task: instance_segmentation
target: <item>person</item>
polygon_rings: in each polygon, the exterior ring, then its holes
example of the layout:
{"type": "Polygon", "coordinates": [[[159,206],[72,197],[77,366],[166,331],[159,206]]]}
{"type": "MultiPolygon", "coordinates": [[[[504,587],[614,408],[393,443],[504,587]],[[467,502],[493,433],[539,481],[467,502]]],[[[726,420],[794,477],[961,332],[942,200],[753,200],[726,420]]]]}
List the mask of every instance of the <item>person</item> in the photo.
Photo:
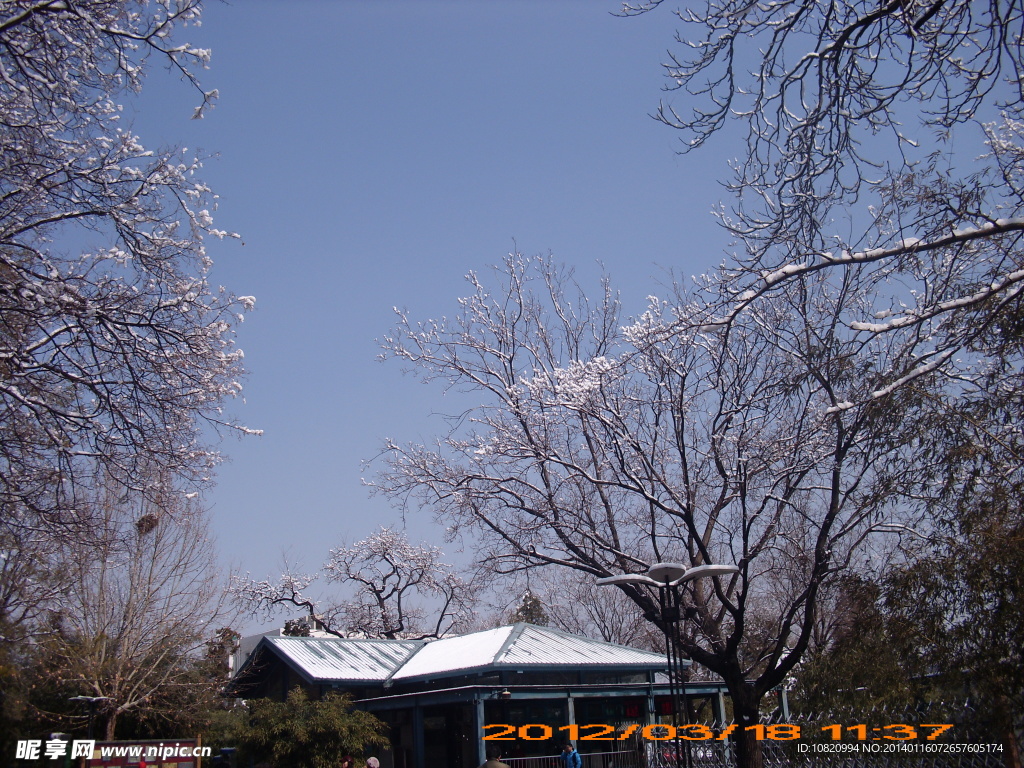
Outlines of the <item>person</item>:
{"type": "Polygon", "coordinates": [[[564,746],[559,758],[562,762],[563,768],[582,768],[582,758],[573,746],[571,742],[567,742],[564,746]]]}
{"type": "Polygon", "coordinates": [[[367,759],[366,764],[366,768],[379,768],[380,764],[378,758],[372,756],[367,759]]]}
{"type": "Polygon", "coordinates": [[[487,760],[478,768],[510,768],[508,765],[500,760],[501,754],[496,748],[492,747],[486,751],[487,760]]]}
{"type": "Polygon", "coordinates": [[[352,756],[348,754],[342,757],[340,768],[354,768],[354,760],[352,756]]]}

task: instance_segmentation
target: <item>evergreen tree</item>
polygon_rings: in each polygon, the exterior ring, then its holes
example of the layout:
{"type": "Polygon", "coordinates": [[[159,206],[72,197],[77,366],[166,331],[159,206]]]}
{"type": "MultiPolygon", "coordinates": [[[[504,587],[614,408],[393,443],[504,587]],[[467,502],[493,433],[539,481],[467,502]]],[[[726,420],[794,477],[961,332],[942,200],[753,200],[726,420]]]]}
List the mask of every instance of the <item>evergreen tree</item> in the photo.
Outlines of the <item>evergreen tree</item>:
{"type": "Polygon", "coordinates": [[[508,620],[512,623],[517,623],[521,622],[539,626],[549,626],[551,622],[542,602],[538,597],[528,590],[523,596],[519,605],[510,615],[508,620]]]}

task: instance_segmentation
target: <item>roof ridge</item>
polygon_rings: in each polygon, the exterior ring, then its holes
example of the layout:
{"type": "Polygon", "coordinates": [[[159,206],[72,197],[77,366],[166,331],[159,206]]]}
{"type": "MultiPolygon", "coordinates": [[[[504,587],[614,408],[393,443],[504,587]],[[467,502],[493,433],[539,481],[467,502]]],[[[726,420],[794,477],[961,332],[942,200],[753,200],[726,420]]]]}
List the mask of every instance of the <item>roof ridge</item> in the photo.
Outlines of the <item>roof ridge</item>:
{"type": "Polygon", "coordinates": [[[271,635],[264,639],[272,640],[331,641],[386,643],[390,644],[397,643],[421,643],[425,641],[421,639],[404,639],[352,637],[340,637],[335,635],[331,635],[323,637],[307,636],[277,635],[271,635]]]}
{"type": "Polygon", "coordinates": [[[586,635],[576,634],[557,627],[536,625],[527,623],[526,626],[538,631],[553,633],[576,641],[583,640],[592,643],[611,647],[619,649],[626,649],[643,653],[657,653],[646,649],[636,648],[632,646],[605,640],[590,637],[586,635]]]}
{"type": "Polygon", "coordinates": [[[418,647],[406,657],[384,678],[383,682],[384,688],[389,688],[392,684],[393,677],[400,671],[405,668],[408,663],[425,648],[431,643],[426,638],[414,641],[409,641],[416,643],[418,647]]]}
{"type": "Polygon", "coordinates": [[[522,634],[526,625],[522,621],[511,625],[504,625],[510,627],[510,631],[505,640],[493,656],[490,663],[494,664],[499,663],[499,659],[504,655],[511,646],[522,634]]]}

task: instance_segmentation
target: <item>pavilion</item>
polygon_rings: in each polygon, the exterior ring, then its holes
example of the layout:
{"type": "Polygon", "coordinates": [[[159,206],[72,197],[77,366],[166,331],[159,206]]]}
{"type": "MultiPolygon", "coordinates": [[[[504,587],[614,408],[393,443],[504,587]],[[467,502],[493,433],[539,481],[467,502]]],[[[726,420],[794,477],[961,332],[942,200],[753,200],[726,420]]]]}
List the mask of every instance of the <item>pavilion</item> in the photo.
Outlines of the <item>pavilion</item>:
{"type": "MultiPolygon", "coordinates": [[[[432,641],[273,636],[264,637],[241,666],[231,685],[236,696],[282,700],[293,687],[302,686],[313,699],[335,690],[350,694],[360,708],[370,711],[389,724],[392,749],[381,757],[382,768],[475,768],[484,762],[486,747],[496,746],[505,758],[553,756],[570,736],[582,753],[612,753],[623,757],[612,761],[617,765],[634,764],[623,758],[643,748],[638,730],[629,725],[653,725],[672,712],[665,676],[667,664],[663,655],[574,635],[556,629],[521,623],[432,641]],[[503,738],[485,741],[484,736],[503,738]]],[[[724,692],[720,683],[686,684],[687,699],[709,708],[708,716],[717,722],[724,722],[724,692]]]]}

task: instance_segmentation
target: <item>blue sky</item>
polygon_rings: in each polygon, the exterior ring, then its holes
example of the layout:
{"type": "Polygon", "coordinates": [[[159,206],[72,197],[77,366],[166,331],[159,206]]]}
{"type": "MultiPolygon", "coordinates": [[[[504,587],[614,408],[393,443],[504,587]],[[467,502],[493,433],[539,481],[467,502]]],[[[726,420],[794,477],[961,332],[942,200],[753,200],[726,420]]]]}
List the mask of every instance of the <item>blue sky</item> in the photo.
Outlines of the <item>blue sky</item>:
{"type": "MultiPolygon", "coordinates": [[[[678,156],[678,136],[649,116],[665,95],[662,63],[673,45],[674,17],[667,7],[639,18],[615,18],[616,3],[599,0],[415,1],[239,0],[233,4],[209,3],[202,27],[181,37],[214,51],[203,85],[220,91],[218,104],[202,121],[189,120],[196,96],[172,75],[154,69],[134,110],[134,128],[148,145],[181,144],[219,155],[206,164],[204,179],[221,198],[215,226],[241,233],[243,242],[210,243],[215,282],[258,301],[238,334],[250,372],[243,403],[234,404],[233,413],[264,436],[222,443],[229,459],[208,499],[224,560],[259,577],[279,572],[282,554],[312,570],[342,538],[352,541],[400,518],[384,499],[368,499],[360,463],[377,455],[384,438],[426,440],[444,428],[442,392],[402,375],[399,365],[378,363],[376,340],[392,327],[392,306],[405,307],[415,319],[454,313],[468,270],[484,271],[515,248],[527,255],[549,253],[575,267],[582,284],[595,287],[602,263],[622,295],[628,314],[642,310],[646,295],[664,293],[669,271],[697,274],[721,263],[727,244],[709,212],[724,195],[716,180],[727,175],[726,157],[739,148],[715,143],[696,156],[678,156]]],[[[426,512],[408,519],[413,539],[442,540],[426,512]]]]}

